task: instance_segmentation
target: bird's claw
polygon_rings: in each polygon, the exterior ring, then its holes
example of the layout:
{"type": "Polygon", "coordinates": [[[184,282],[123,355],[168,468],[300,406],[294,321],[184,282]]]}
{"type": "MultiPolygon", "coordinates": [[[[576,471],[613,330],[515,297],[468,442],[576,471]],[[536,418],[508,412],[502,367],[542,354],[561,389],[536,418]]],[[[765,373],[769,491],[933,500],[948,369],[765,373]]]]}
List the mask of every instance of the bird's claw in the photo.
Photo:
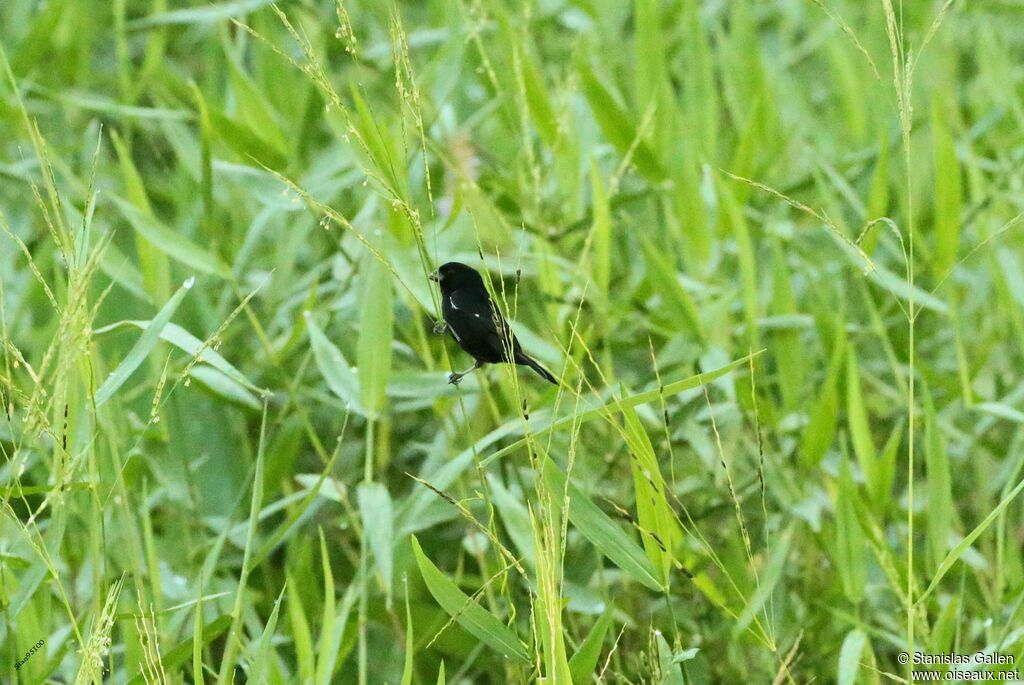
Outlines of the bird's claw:
{"type": "Polygon", "coordinates": [[[447,324],[442,320],[438,320],[440,321],[436,321],[433,327],[433,332],[436,334],[443,334],[447,328],[447,324]]]}
{"type": "Polygon", "coordinates": [[[449,374],[448,379],[448,384],[458,385],[461,381],[463,377],[462,374],[454,373],[454,372],[449,374]]]}

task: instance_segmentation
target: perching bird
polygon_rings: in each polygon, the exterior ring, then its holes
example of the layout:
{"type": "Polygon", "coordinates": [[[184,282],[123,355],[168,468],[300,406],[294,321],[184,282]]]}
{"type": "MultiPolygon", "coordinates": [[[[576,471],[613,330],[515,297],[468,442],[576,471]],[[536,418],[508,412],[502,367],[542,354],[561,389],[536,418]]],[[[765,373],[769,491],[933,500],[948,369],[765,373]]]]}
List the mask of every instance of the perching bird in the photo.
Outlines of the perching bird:
{"type": "Polygon", "coordinates": [[[556,378],[536,361],[523,352],[519,342],[491,299],[479,273],[467,265],[456,262],[447,262],[428,277],[440,284],[444,324],[461,348],[475,359],[475,365],[463,372],[449,374],[449,383],[458,384],[464,376],[487,363],[513,362],[520,365],[528,366],[549,382],[558,385],[556,378]]]}

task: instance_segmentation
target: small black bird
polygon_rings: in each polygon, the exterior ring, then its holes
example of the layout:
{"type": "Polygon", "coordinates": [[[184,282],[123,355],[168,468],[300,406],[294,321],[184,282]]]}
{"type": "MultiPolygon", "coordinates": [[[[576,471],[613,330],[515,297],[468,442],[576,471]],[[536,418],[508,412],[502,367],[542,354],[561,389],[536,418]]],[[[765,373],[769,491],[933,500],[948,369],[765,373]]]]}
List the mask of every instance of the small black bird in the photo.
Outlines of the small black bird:
{"type": "Polygon", "coordinates": [[[449,383],[458,384],[464,376],[487,363],[512,362],[516,364],[528,366],[549,382],[558,385],[556,378],[536,361],[522,351],[520,344],[489,295],[479,273],[467,265],[456,262],[447,262],[428,277],[440,284],[444,324],[461,348],[475,359],[475,365],[463,372],[449,374],[449,383]]]}

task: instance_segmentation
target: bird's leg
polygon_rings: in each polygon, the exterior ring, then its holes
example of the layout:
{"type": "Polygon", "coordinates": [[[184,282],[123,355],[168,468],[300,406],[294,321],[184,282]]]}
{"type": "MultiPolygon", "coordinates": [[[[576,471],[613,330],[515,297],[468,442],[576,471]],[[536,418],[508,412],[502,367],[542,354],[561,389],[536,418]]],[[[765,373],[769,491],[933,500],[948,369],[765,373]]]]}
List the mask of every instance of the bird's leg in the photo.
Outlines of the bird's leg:
{"type": "Polygon", "coordinates": [[[442,319],[437,321],[436,321],[433,327],[433,333],[438,334],[442,334],[446,331],[447,327],[447,323],[442,319]]]}
{"type": "Polygon", "coordinates": [[[483,366],[484,362],[476,361],[474,365],[465,371],[456,373],[454,372],[449,374],[448,381],[451,384],[457,385],[461,382],[462,378],[477,369],[483,366]]]}

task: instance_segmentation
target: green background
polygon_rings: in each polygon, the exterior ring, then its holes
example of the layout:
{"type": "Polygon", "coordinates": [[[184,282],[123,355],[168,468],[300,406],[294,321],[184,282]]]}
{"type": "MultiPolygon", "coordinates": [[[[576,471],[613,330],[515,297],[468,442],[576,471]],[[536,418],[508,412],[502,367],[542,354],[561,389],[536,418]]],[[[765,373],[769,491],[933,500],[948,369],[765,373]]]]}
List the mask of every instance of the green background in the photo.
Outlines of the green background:
{"type": "Polygon", "coordinates": [[[993,651],[1024,659],[1024,481],[1022,199],[1024,176],[1024,5],[1008,0],[561,1],[439,0],[408,2],[81,0],[0,2],[0,397],[0,679],[13,682],[558,683],[897,682],[912,676],[897,654],[993,651]],[[564,381],[558,390],[528,371],[493,365],[452,387],[445,375],[472,363],[448,338],[433,333],[439,294],[425,275],[450,259],[480,268],[526,349],[564,381]],[[46,646],[13,668],[40,639],[46,646]]]}

